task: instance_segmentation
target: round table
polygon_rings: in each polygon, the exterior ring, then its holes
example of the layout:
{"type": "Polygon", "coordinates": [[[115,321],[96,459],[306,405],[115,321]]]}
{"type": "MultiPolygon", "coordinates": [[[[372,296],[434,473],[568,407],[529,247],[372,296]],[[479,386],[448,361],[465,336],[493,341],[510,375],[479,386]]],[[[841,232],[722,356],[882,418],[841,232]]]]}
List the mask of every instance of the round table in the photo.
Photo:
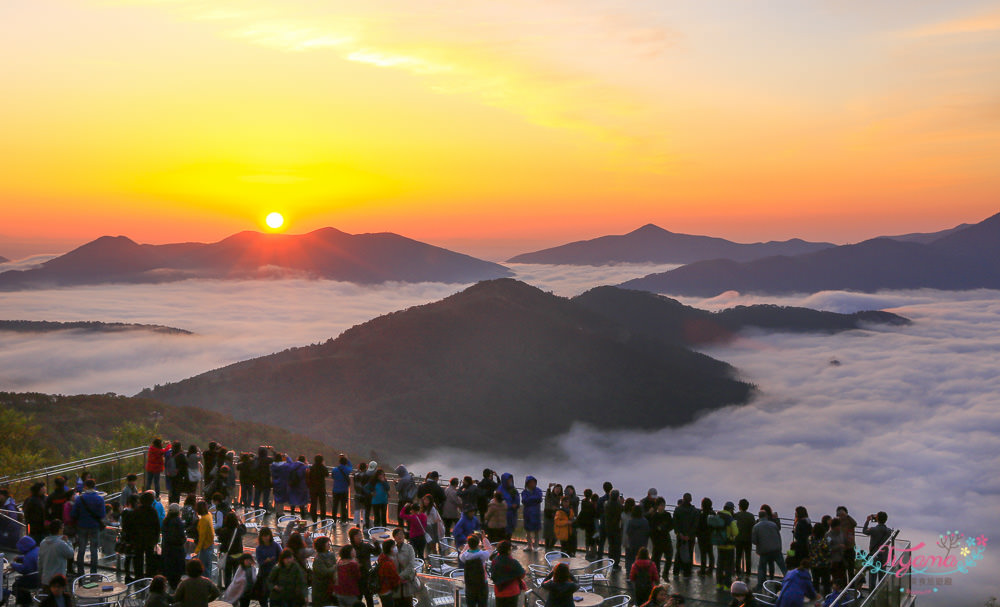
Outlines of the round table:
{"type": "Polygon", "coordinates": [[[585,569],[592,564],[584,558],[571,557],[569,558],[564,558],[554,559],[551,563],[551,567],[555,567],[559,563],[566,563],[571,571],[579,571],[585,569]]]}
{"type": "Polygon", "coordinates": [[[216,600],[216,601],[209,602],[208,607],[234,607],[229,603],[225,601],[217,600],[216,600]]]}
{"type": "Polygon", "coordinates": [[[598,594],[590,592],[581,592],[574,592],[574,604],[578,607],[596,607],[602,604],[605,598],[598,594]]]}
{"type": "Polygon", "coordinates": [[[383,542],[387,540],[392,539],[392,532],[383,532],[371,536],[370,539],[376,541],[383,542]]]}
{"type": "Polygon", "coordinates": [[[124,593],[127,588],[126,584],[114,581],[110,582],[102,581],[92,588],[76,587],[75,596],[88,602],[92,602],[103,603],[108,602],[115,597],[124,593]],[[104,590],[105,587],[111,587],[111,590],[104,590]]]}

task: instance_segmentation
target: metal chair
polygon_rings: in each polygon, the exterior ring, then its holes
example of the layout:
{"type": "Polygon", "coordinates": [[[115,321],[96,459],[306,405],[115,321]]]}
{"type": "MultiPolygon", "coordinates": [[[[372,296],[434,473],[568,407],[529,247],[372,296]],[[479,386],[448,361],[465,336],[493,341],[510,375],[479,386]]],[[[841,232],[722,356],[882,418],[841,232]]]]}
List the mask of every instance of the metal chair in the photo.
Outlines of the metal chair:
{"type": "Polygon", "coordinates": [[[548,575],[551,569],[545,566],[538,564],[528,564],[528,570],[529,574],[534,581],[539,585],[548,575]]]}
{"type": "Polygon", "coordinates": [[[580,590],[589,592],[593,592],[594,578],[595,580],[594,574],[590,573],[578,573],[575,577],[580,590]]]}
{"type": "Polygon", "coordinates": [[[567,558],[571,557],[566,553],[558,551],[553,551],[551,552],[547,552],[544,556],[547,563],[551,566],[553,561],[558,559],[567,558]]]}
{"type": "Polygon", "coordinates": [[[455,569],[449,573],[448,577],[452,579],[464,579],[464,569],[455,569]]]}
{"type": "Polygon", "coordinates": [[[450,536],[445,536],[447,537],[440,538],[438,542],[444,556],[449,557],[457,557],[459,553],[455,546],[454,538],[450,536]]]}
{"type": "Polygon", "coordinates": [[[593,580],[607,585],[609,578],[609,572],[613,566],[614,563],[612,559],[606,558],[591,563],[588,572],[593,574],[593,580]]]}
{"type": "Polygon", "coordinates": [[[627,607],[632,599],[629,595],[622,594],[606,598],[602,604],[602,607],[627,607]]]}
{"type": "Polygon", "coordinates": [[[416,571],[422,571],[424,567],[424,560],[419,558],[415,558],[417,559],[414,559],[416,571]]]}
{"type": "Polygon", "coordinates": [[[119,601],[121,607],[143,607],[149,595],[149,589],[153,578],[143,578],[135,581],[128,584],[123,598],[119,601]]]}
{"type": "Polygon", "coordinates": [[[329,536],[330,530],[335,525],[335,520],[331,519],[323,520],[312,530],[311,538],[314,540],[325,536],[329,536]]]}
{"type": "Polygon", "coordinates": [[[384,527],[372,527],[367,530],[368,535],[370,539],[377,535],[391,532],[390,528],[384,527]]]}
{"type": "Polygon", "coordinates": [[[762,587],[765,593],[769,594],[775,597],[777,597],[781,590],[781,581],[777,580],[767,580],[763,582],[762,587]]]}
{"type": "Polygon", "coordinates": [[[426,560],[428,573],[443,576],[448,576],[453,571],[459,569],[457,559],[438,555],[428,554],[426,560]]]}
{"type": "Polygon", "coordinates": [[[856,589],[848,589],[839,603],[835,603],[837,604],[833,607],[850,607],[856,604],[856,603],[860,598],[860,592],[856,589]]]}
{"type": "Polygon", "coordinates": [[[757,593],[753,593],[755,600],[759,605],[772,606],[776,605],[776,597],[769,594],[757,593]]]}
{"type": "Polygon", "coordinates": [[[248,531],[259,532],[259,531],[263,525],[263,520],[268,512],[264,509],[255,509],[246,513],[244,519],[244,524],[248,531]]]}

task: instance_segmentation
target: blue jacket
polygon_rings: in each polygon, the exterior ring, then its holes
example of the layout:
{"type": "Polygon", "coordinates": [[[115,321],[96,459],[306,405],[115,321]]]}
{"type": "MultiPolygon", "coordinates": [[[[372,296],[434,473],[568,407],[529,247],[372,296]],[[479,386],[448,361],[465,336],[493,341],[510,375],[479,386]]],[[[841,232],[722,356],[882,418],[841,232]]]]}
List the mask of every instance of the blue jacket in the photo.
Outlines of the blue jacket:
{"type": "Polygon", "coordinates": [[[474,515],[470,516],[463,512],[460,519],[453,528],[452,533],[456,547],[464,546],[467,542],[467,537],[477,530],[481,528],[478,519],[474,515]]]}
{"type": "Polygon", "coordinates": [[[349,489],[350,479],[350,475],[353,470],[352,465],[349,460],[346,464],[342,464],[332,468],[331,474],[333,480],[332,493],[347,493],[349,489]]]}
{"type": "Polygon", "coordinates": [[[508,510],[516,510],[520,505],[520,496],[513,482],[513,476],[509,473],[504,473],[501,477],[501,482],[498,490],[502,493],[504,501],[508,510]]]}
{"type": "Polygon", "coordinates": [[[83,529],[98,529],[100,526],[100,520],[104,518],[106,512],[105,501],[96,491],[88,490],[84,490],[78,497],[72,508],[71,513],[72,517],[77,521],[77,527],[83,529]]]}
{"type": "Polygon", "coordinates": [[[16,571],[22,574],[29,575],[38,572],[38,546],[33,538],[29,536],[23,536],[18,541],[16,545],[17,550],[23,555],[22,563],[12,562],[11,567],[16,571]]]}
{"type": "Polygon", "coordinates": [[[805,598],[816,599],[817,595],[812,585],[810,572],[806,570],[796,569],[787,573],[782,580],[782,586],[776,603],[776,607],[803,607],[805,598]]]}
{"type": "Polygon", "coordinates": [[[288,465],[288,502],[292,507],[301,506],[309,505],[309,497],[307,477],[308,467],[304,462],[294,461],[289,460],[288,465]],[[293,478],[298,480],[293,482],[293,478]]]}
{"type": "Polygon", "coordinates": [[[286,461],[277,461],[271,464],[270,468],[273,491],[273,498],[275,503],[289,503],[289,485],[290,459],[286,461]]]}
{"type": "Polygon", "coordinates": [[[524,527],[526,531],[538,531],[541,527],[541,506],[543,499],[543,492],[537,486],[537,481],[534,476],[526,476],[526,486],[532,481],[536,481],[536,486],[532,489],[525,488],[521,493],[521,501],[524,508],[523,513],[524,527]]]}

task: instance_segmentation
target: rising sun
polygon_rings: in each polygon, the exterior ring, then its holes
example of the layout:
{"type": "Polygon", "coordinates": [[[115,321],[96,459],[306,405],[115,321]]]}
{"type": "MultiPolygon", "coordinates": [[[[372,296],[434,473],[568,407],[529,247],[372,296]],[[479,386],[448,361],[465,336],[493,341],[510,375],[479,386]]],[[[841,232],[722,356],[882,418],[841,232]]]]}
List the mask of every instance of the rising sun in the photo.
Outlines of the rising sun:
{"type": "Polygon", "coordinates": [[[269,228],[274,229],[280,228],[284,222],[284,218],[280,213],[276,212],[271,212],[266,216],[265,221],[266,224],[269,228]]]}

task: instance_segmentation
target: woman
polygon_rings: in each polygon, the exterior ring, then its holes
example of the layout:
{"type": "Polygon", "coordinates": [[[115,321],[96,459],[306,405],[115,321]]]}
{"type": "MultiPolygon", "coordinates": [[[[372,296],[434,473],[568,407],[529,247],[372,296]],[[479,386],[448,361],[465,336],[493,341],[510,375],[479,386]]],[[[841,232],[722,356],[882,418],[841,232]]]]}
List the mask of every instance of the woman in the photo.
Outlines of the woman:
{"type": "Polygon", "coordinates": [[[427,553],[433,552],[439,553],[438,545],[439,539],[445,536],[445,526],[443,520],[436,507],[432,494],[426,494],[421,498],[422,510],[426,515],[427,521],[427,532],[431,538],[425,549],[427,553]]]}
{"type": "Polygon", "coordinates": [[[790,549],[788,562],[787,563],[788,567],[797,567],[798,560],[809,557],[809,546],[810,540],[813,534],[813,527],[808,515],[807,509],[803,506],[797,506],[795,509],[795,516],[793,526],[793,540],[790,549]]]}
{"type": "Polygon", "coordinates": [[[156,575],[151,581],[148,596],[143,607],[170,607],[170,597],[167,591],[167,578],[161,575],[156,575]]]}
{"type": "Polygon", "coordinates": [[[664,607],[670,599],[669,587],[665,585],[658,585],[653,588],[647,600],[641,607],[664,607]]]}
{"type": "MultiPolygon", "coordinates": [[[[268,527],[263,527],[260,530],[255,551],[255,557],[259,568],[258,577],[267,580],[272,569],[276,566],[281,550],[274,540],[272,530],[268,527]]],[[[259,600],[261,607],[268,607],[268,600],[270,589],[269,584],[263,584],[261,594],[259,600]]]]}
{"type": "MultiPolygon", "coordinates": [[[[645,597],[650,596],[653,588],[658,585],[660,580],[657,566],[651,561],[648,549],[644,546],[637,551],[636,558],[629,571],[629,580],[632,584],[634,589],[634,596],[641,600],[641,597],[645,597]]],[[[641,507],[638,508],[641,516],[641,507]]]]}
{"type": "Polygon", "coordinates": [[[493,543],[499,542],[504,539],[507,520],[506,515],[507,510],[503,500],[503,494],[497,490],[494,495],[487,508],[484,522],[488,539],[493,543]]]}
{"type": "Polygon", "coordinates": [[[577,535],[576,531],[577,527],[576,520],[579,513],[580,505],[580,498],[577,494],[573,485],[566,485],[564,489],[564,496],[568,499],[571,512],[571,517],[574,521],[573,530],[572,528],[569,545],[570,549],[570,554],[575,555],[577,547],[577,535]]]}
{"type": "Polygon", "coordinates": [[[378,468],[368,486],[371,497],[371,504],[373,512],[374,522],[374,526],[385,526],[387,523],[387,507],[389,499],[390,486],[386,479],[385,473],[382,468],[378,468]]]}
{"type": "Polygon", "coordinates": [[[420,588],[417,576],[415,551],[411,545],[406,542],[404,531],[400,528],[395,528],[392,533],[396,546],[393,556],[401,583],[393,594],[394,604],[400,607],[410,607],[412,599],[420,588]]]}
{"type": "Polygon", "coordinates": [[[162,555],[163,573],[172,588],[177,587],[184,572],[186,552],[185,547],[187,539],[183,523],[180,517],[180,505],[173,503],[168,506],[168,512],[163,524],[162,555]]]}
{"type": "Polygon", "coordinates": [[[537,487],[538,483],[534,476],[526,476],[525,487],[521,493],[521,502],[523,506],[523,522],[527,543],[527,550],[532,553],[538,546],[538,536],[542,525],[541,506],[543,499],[542,491],[537,487]]]}
{"type": "Polygon", "coordinates": [[[170,460],[174,469],[172,477],[167,476],[170,486],[169,499],[169,503],[175,503],[179,502],[180,494],[189,491],[188,484],[188,465],[186,455],[179,441],[176,441],[171,445],[170,460]]]}
{"type": "Polygon", "coordinates": [[[575,605],[573,595],[579,588],[578,584],[570,573],[568,565],[564,563],[558,563],[547,576],[541,585],[542,589],[546,590],[548,594],[544,607],[572,607],[575,605]]]}
{"type": "Polygon", "coordinates": [[[239,566],[240,559],[244,551],[242,540],[246,532],[246,527],[239,519],[235,513],[230,511],[224,517],[223,524],[218,533],[221,552],[225,555],[223,585],[228,587],[231,582],[233,575],[239,566]]]}
{"type": "Polygon", "coordinates": [[[254,557],[249,553],[241,553],[236,560],[237,566],[233,579],[220,599],[237,607],[249,607],[251,601],[254,597],[255,589],[260,584],[256,583],[260,577],[254,574],[254,557]]]}
{"type": "Polygon", "coordinates": [[[335,604],[332,590],[336,576],[337,564],[336,556],[330,549],[330,537],[323,536],[315,540],[314,545],[316,553],[312,568],[312,604],[316,607],[323,607],[335,604]]]}
{"type": "Polygon", "coordinates": [[[702,501],[696,531],[697,544],[699,549],[700,559],[700,566],[699,575],[703,575],[714,570],[715,560],[715,555],[711,539],[711,528],[707,525],[708,517],[715,514],[711,498],[705,497],[702,501]]]}
{"type": "MultiPolygon", "coordinates": [[[[643,515],[642,507],[639,505],[633,505],[631,511],[631,515],[625,526],[625,531],[624,535],[627,545],[625,559],[626,557],[626,571],[631,571],[633,564],[637,558],[639,550],[647,547],[650,535],[650,528],[648,520],[643,515]]],[[[648,588],[647,593],[636,595],[640,597],[648,593],[648,588]]]]}
{"type": "Polygon", "coordinates": [[[204,470],[203,457],[199,452],[197,445],[190,445],[186,455],[187,465],[187,474],[188,484],[186,490],[189,493],[198,493],[199,483],[204,479],[204,470]]]}
{"type": "Polygon", "coordinates": [[[515,529],[517,525],[518,516],[518,512],[520,508],[520,495],[516,488],[513,475],[509,473],[504,473],[501,477],[501,482],[498,490],[501,494],[506,505],[506,514],[505,539],[511,540],[515,529]]]}
{"type": "Polygon", "coordinates": [[[831,571],[832,551],[827,536],[828,525],[821,523],[817,523],[813,526],[812,535],[809,542],[809,552],[812,565],[812,577],[814,585],[821,590],[823,597],[831,592],[831,571]]]}
{"type": "Polygon", "coordinates": [[[449,486],[444,490],[445,496],[445,500],[442,507],[442,515],[444,526],[444,536],[451,535],[451,531],[454,524],[458,521],[463,510],[463,501],[458,491],[459,480],[456,476],[449,480],[449,486]]]}
{"type": "Polygon", "coordinates": [[[73,607],[74,603],[72,595],[67,592],[68,583],[66,577],[61,574],[55,574],[49,581],[45,589],[44,598],[41,599],[39,607],[73,607]]]}
{"type": "Polygon", "coordinates": [[[839,582],[842,589],[846,584],[846,570],[844,564],[845,541],[841,529],[841,519],[833,517],[829,523],[830,528],[826,538],[830,553],[830,564],[831,578],[832,582],[839,582]]]}
{"type": "Polygon", "coordinates": [[[171,598],[171,602],[176,607],[207,607],[209,603],[213,601],[221,595],[216,585],[209,578],[204,576],[204,568],[198,557],[188,561],[186,565],[187,578],[180,582],[175,593],[171,598]]]}
{"type": "Polygon", "coordinates": [[[180,511],[180,517],[184,527],[186,537],[193,540],[198,540],[197,527],[198,517],[196,509],[197,505],[197,498],[195,494],[189,493],[186,497],[180,511]]]}
{"type": "Polygon", "coordinates": [[[361,586],[361,572],[354,548],[349,545],[344,545],[339,552],[339,560],[336,566],[336,580],[333,589],[340,607],[355,607],[360,604],[362,595],[361,586]]]}
{"type": "Polygon", "coordinates": [[[509,541],[504,540],[497,547],[491,571],[491,578],[493,582],[496,600],[496,607],[517,607],[520,595],[526,588],[523,578],[525,574],[524,568],[518,561],[511,557],[511,546],[509,541]]]}
{"type": "Polygon", "coordinates": [[[394,556],[396,549],[395,541],[388,539],[381,545],[381,553],[377,559],[376,573],[378,581],[378,595],[382,607],[394,607],[394,594],[402,582],[399,576],[394,556]]]}
{"type": "Polygon", "coordinates": [[[160,476],[165,470],[164,456],[171,451],[171,446],[164,447],[161,438],[155,438],[148,449],[145,468],[146,476],[144,484],[144,491],[149,490],[151,486],[155,488],[155,495],[158,499],[160,491],[160,476]]]}
{"type": "Polygon", "coordinates": [[[562,502],[554,515],[554,530],[556,539],[560,542],[563,551],[572,556],[570,540],[572,533],[573,523],[572,512],[569,506],[569,502],[565,495],[563,497],[562,502]]]}
{"type": "Polygon", "coordinates": [[[545,493],[543,515],[543,533],[545,552],[552,551],[556,544],[557,539],[555,533],[555,529],[554,520],[556,511],[561,507],[563,494],[563,490],[561,485],[557,483],[555,484],[550,484],[545,493]]]}
{"type": "Polygon", "coordinates": [[[425,536],[428,532],[427,528],[428,522],[427,514],[422,511],[417,500],[414,500],[411,504],[407,504],[400,513],[400,521],[407,523],[409,541],[415,553],[417,558],[423,558],[426,541],[425,536]]]}
{"type": "Polygon", "coordinates": [[[660,496],[655,499],[655,510],[648,518],[650,529],[650,538],[652,545],[651,559],[656,566],[660,568],[661,558],[663,561],[663,575],[665,579],[672,564],[673,550],[671,532],[673,528],[673,521],[671,513],[666,510],[666,499],[660,496]]]}
{"type": "Polygon", "coordinates": [[[307,585],[305,572],[298,564],[292,551],[287,548],[280,553],[277,566],[272,569],[268,575],[269,599],[270,603],[276,607],[299,607],[305,604],[307,585]]]}
{"type": "Polygon", "coordinates": [[[215,535],[212,517],[209,512],[207,504],[203,501],[197,503],[196,512],[198,514],[197,531],[197,539],[195,547],[195,552],[205,575],[210,580],[212,576],[212,566],[214,554],[214,545],[215,535]]]}
{"type": "Polygon", "coordinates": [[[302,534],[296,531],[289,536],[286,548],[291,550],[296,562],[305,574],[308,580],[310,572],[308,565],[308,558],[313,556],[316,552],[311,548],[307,547],[302,534]]]}
{"type": "Polygon", "coordinates": [[[586,489],[580,504],[580,509],[576,519],[576,527],[583,533],[586,553],[588,560],[592,560],[596,559],[596,540],[595,535],[597,518],[596,513],[597,500],[591,489],[586,489]]]}

